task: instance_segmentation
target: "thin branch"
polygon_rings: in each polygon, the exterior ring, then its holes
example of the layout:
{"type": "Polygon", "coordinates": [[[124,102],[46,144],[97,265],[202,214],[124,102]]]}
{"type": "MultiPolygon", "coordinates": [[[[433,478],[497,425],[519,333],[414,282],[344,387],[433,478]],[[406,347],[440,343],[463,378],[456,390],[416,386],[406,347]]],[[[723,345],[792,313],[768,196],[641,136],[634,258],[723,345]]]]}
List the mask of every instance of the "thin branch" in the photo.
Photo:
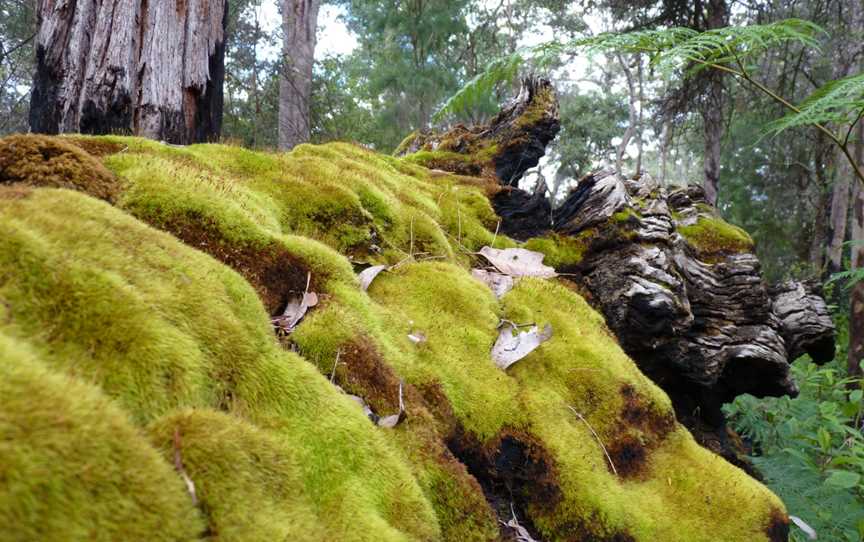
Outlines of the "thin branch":
{"type": "Polygon", "coordinates": [[[572,406],[568,405],[568,407],[588,428],[591,432],[603,451],[606,456],[612,470],[616,477],[618,474],[613,462],[606,448],[602,442],[599,436],[583,416],[572,406]]]}

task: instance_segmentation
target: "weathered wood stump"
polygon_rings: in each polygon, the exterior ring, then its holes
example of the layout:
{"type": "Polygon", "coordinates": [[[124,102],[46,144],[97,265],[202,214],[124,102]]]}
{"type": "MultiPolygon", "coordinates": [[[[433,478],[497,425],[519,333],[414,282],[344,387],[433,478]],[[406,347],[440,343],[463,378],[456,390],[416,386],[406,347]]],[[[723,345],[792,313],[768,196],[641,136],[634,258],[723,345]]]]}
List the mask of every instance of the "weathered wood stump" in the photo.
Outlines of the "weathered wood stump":
{"type": "Polygon", "coordinates": [[[133,134],[180,144],[217,139],[221,129],[225,47],[224,35],[227,18],[226,0],[144,1],[119,0],[112,2],[93,0],[68,1],[58,0],[40,0],[38,7],[39,29],[36,41],[37,63],[30,108],[31,131],[43,133],[133,134]]]}
{"type": "MultiPolygon", "coordinates": [[[[582,179],[559,207],[553,210],[544,196],[545,186],[532,194],[516,187],[523,172],[538,162],[542,149],[558,132],[558,108],[548,102],[555,96],[548,83],[528,79],[518,97],[522,105],[508,104],[494,122],[508,127],[504,141],[523,142],[516,153],[507,153],[512,146],[500,147],[500,133],[489,127],[471,128],[459,127],[443,135],[421,135],[406,149],[433,153],[438,149],[469,155],[461,162],[451,156],[433,165],[453,171],[452,163],[478,163],[475,173],[496,179],[500,187],[490,198],[502,220],[501,231],[519,240],[545,238],[557,247],[566,246],[572,258],[556,262],[557,271],[568,273],[588,292],[589,301],[604,314],[607,324],[642,370],[669,393],[679,418],[703,444],[744,467],[728,434],[720,406],[744,393],[763,396],[797,396],[798,389],[789,372],[789,361],[807,352],[817,362],[825,362],[834,356],[834,328],[817,286],[811,283],[787,282],[770,289],[762,279],[752,239],[743,230],[725,222],[697,185],[669,191],[646,176],[629,180],[607,172],[594,173],[582,179]],[[470,145],[453,143],[465,134],[471,134],[470,145]],[[538,88],[548,89],[543,99],[538,99],[538,88]],[[495,150],[477,155],[477,149],[495,150]]],[[[536,249],[542,250],[551,243],[537,243],[536,249]]]]}

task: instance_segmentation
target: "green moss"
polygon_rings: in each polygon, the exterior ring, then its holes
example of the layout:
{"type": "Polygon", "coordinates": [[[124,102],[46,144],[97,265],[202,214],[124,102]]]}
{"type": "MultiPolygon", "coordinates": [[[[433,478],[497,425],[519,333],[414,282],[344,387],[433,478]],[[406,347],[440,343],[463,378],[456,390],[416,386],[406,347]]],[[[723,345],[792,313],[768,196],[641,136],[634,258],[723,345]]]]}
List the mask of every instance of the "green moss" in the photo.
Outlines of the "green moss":
{"type": "MultiPolygon", "coordinates": [[[[445,447],[445,442],[488,458],[507,434],[529,441],[545,468],[527,481],[557,489],[527,507],[544,540],[630,536],[635,540],[765,540],[764,527],[783,507],[764,487],[701,447],[674,420],[669,400],[622,352],[598,315],[577,294],[552,281],[523,279],[501,302],[468,271],[482,245],[513,246],[513,241],[493,233],[498,222],[479,181],[431,172],[409,161],[377,155],[354,145],[301,146],[287,154],[257,153],[219,144],[176,148],[135,138],[86,138],[123,184],[117,208],[66,190],[38,189],[0,202],[0,351],[5,341],[24,352],[25,377],[0,379],[2,391],[24,399],[34,386],[55,381],[77,392],[46,401],[46,412],[76,412],[80,404],[98,404],[108,415],[82,418],[81,427],[93,446],[111,446],[104,424],[117,422],[120,443],[140,455],[142,496],[156,479],[166,494],[137,519],[144,525],[172,498],[178,504],[164,516],[165,538],[190,538],[205,529],[227,540],[491,540],[498,536],[496,519],[479,486],[445,447]],[[185,234],[197,228],[215,236],[225,250],[280,249],[310,272],[321,300],[289,338],[295,354],[279,348],[257,294],[239,274],[139,220],[176,234],[195,248],[214,251],[185,234]],[[553,324],[553,338],[505,372],[489,358],[501,317],[521,323],[553,324]],[[334,380],[384,414],[394,409],[400,380],[405,382],[407,419],[391,431],[375,427],[350,400],[328,381],[338,355],[334,380]],[[349,259],[402,264],[378,277],[366,293],[360,290],[349,259]],[[177,453],[202,502],[195,511],[173,466],[177,453]],[[619,465],[617,477],[591,431],[569,407],[584,416],[619,465]],[[422,333],[427,339],[416,345],[407,334],[422,333]]],[[[7,501],[17,505],[10,513],[25,534],[40,534],[38,519],[47,514],[59,525],[101,524],[111,501],[92,496],[80,505],[89,480],[80,476],[65,483],[82,515],[57,504],[55,515],[32,500],[20,500],[0,486],[0,520],[7,501]]],[[[595,231],[573,238],[546,237],[525,245],[548,254],[546,262],[559,267],[577,264],[595,231]]],[[[65,494],[37,469],[10,462],[27,476],[25,491],[62,500],[65,494]]],[[[7,430],[0,415],[0,452],[16,457],[29,452],[33,435],[7,430]]],[[[79,474],[78,462],[49,455],[34,455],[33,466],[48,460],[79,474]]],[[[96,450],[91,456],[125,465],[122,453],[103,458],[96,450]]],[[[224,258],[248,279],[254,278],[236,259],[224,258]]],[[[616,216],[605,227],[617,227],[631,216],[616,216]]],[[[25,399],[11,402],[20,418],[25,399]]]]}
{"type": "MultiPolygon", "coordinates": [[[[305,361],[278,348],[259,300],[241,277],[208,257],[108,206],[73,192],[41,189],[24,199],[0,201],[0,276],[4,277],[0,297],[11,309],[0,331],[27,344],[54,370],[97,385],[138,423],[153,422],[179,408],[219,408],[269,434],[269,438],[282,444],[285,464],[297,466],[292,474],[335,539],[363,539],[376,532],[376,539],[435,539],[438,531],[434,513],[397,449],[387,443],[352,402],[340,394],[305,361]]],[[[246,486],[252,495],[237,494],[235,498],[253,503],[256,488],[246,486]]],[[[81,479],[77,491],[87,491],[87,479],[81,479]]],[[[250,532],[245,539],[260,540],[256,532],[250,532]]],[[[24,451],[13,442],[14,453],[24,451]]],[[[38,508],[27,509],[38,516],[38,508]]]]}
{"type": "Polygon", "coordinates": [[[559,270],[570,268],[580,263],[596,231],[587,229],[576,236],[561,236],[553,233],[544,237],[532,238],[524,244],[524,248],[543,253],[544,257],[544,264],[549,265],[559,270]]]}
{"type": "Polygon", "coordinates": [[[399,144],[392,154],[397,157],[407,151],[411,144],[418,138],[419,132],[416,130],[408,134],[399,144]]]}
{"type": "Polygon", "coordinates": [[[5,540],[67,541],[72,540],[196,540],[206,527],[183,485],[170,465],[151,447],[122,410],[96,387],[47,369],[36,354],[23,343],[0,333],[0,448],[0,520],[5,540]]]}
{"type": "Polygon", "coordinates": [[[754,243],[751,237],[742,229],[726,222],[719,218],[700,216],[695,224],[687,226],[679,226],[677,230],[701,255],[714,256],[730,253],[745,252],[752,252],[754,248],[754,243]]]}

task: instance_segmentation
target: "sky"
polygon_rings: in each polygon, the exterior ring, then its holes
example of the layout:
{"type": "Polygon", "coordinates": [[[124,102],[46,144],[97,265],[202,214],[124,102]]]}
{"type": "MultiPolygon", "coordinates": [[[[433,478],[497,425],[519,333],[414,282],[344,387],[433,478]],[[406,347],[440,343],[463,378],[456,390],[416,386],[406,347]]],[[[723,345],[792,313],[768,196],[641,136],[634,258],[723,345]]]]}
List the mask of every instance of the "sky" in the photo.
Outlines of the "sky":
{"type": "MultiPolygon", "coordinates": [[[[358,43],[354,35],[349,31],[347,27],[338,17],[345,11],[339,6],[325,5],[320,8],[318,20],[318,28],[317,43],[315,51],[315,58],[320,59],[334,55],[349,54],[357,47],[358,43]]],[[[281,21],[277,6],[277,0],[263,0],[259,9],[259,17],[265,30],[270,31],[277,29],[281,21]]],[[[275,56],[279,52],[276,50],[266,52],[275,56]]]]}

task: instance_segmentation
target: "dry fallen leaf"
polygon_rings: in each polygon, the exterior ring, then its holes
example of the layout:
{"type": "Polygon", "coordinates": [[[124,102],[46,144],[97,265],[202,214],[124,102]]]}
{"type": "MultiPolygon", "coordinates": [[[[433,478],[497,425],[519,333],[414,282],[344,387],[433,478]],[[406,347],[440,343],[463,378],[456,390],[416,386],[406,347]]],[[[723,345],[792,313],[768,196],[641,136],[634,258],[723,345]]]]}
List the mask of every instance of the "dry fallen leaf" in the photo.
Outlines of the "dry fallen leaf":
{"type": "Polygon", "coordinates": [[[520,248],[496,249],[485,245],[479,252],[485,258],[503,274],[515,277],[524,276],[543,278],[553,278],[558,275],[553,268],[543,265],[544,254],[520,248]]]}
{"type": "Polygon", "coordinates": [[[293,331],[305,315],[309,308],[318,304],[318,297],[316,293],[312,292],[306,292],[301,294],[295,294],[290,298],[282,315],[272,319],[273,324],[284,332],[289,333],[293,331]]]}
{"type": "Polygon", "coordinates": [[[520,524],[515,514],[515,512],[511,502],[511,511],[512,517],[508,522],[498,521],[513,530],[513,534],[517,542],[538,542],[531,535],[527,529],[520,524]]]}
{"type": "Polygon", "coordinates": [[[376,277],[383,271],[387,270],[389,266],[383,265],[375,265],[361,271],[358,275],[362,291],[367,291],[369,287],[376,277]]]}
{"type": "Polygon", "coordinates": [[[547,324],[542,332],[538,332],[538,328],[535,324],[527,331],[518,331],[517,326],[510,322],[504,322],[500,330],[499,335],[492,349],[492,359],[499,368],[506,369],[510,366],[526,356],[552,336],[552,329],[551,324],[547,324]]]}
{"type": "Polygon", "coordinates": [[[427,338],[424,333],[414,331],[406,336],[415,344],[419,344],[425,342],[427,338]]]}
{"type": "Polygon", "coordinates": [[[277,317],[271,318],[271,322],[277,330],[289,335],[299,323],[305,315],[309,308],[313,307],[319,303],[318,295],[314,292],[309,292],[309,287],[311,280],[311,273],[307,275],[306,291],[300,293],[296,293],[291,296],[288,301],[282,315],[277,317]]]}
{"type": "Polygon", "coordinates": [[[798,517],[793,515],[789,515],[789,519],[800,529],[807,535],[808,539],[812,540],[816,540],[818,537],[816,531],[808,524],[798,517]]]}
{"type": "Polygon", "coordinates": [[[513,288],[515,281],[512,276],[482,269],[471,269],[472,276],[485,283],[493,292],[498,300],[513,288]]]}
{"type": "Polygon", "coordinates": [[[400,381],[399,390],[399,412],[400,413],[383,417],[378,420],[377,425],[381,427],[392,428],[399,424],[405,418],[405,409],[403,399],[403,385],[400,381]]]}

